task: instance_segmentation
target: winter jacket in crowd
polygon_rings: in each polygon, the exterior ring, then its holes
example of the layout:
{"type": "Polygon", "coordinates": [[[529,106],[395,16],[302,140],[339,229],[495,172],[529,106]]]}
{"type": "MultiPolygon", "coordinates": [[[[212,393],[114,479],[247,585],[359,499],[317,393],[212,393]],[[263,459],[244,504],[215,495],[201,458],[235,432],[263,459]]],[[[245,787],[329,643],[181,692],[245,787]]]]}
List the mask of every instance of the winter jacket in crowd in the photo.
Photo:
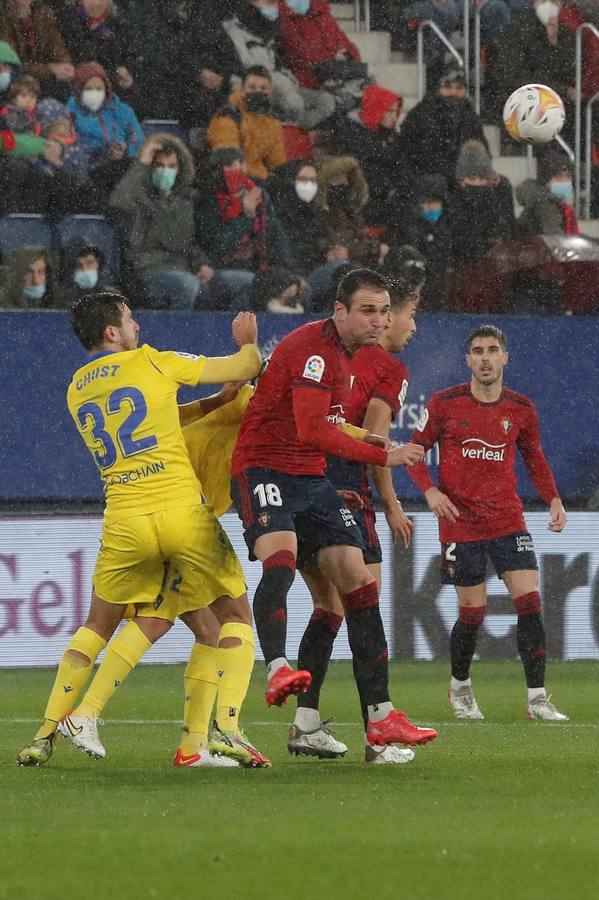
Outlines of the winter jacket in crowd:
{"type": "Polygon", "coordinates": [[[286,233],[267,191],[263,189],[261,199],[252,218],[245,214],[241,199],[242,192],[255,189],[255,182],[240,170],[226,172],[222,166],[215,166],[210,186],[201,191],[197,214],[197,231],[200,241],[215,258],[220,268],[244,269],[264,274],[272,267],[280,267],[290,271],[295,270],[295,262],[286,233]]]}
{"type": "Polygon", "coordinates": [[[555,235],[560,234],[579,235],[579,227],[573,206],[562,202],[552,194],[547,185],[528,179],[520,184],[516,189],[516,197],[523,210],[518,219],[517,225],[521,235],[555,235]]]}
{"type": "MultiPolygon", "coordinates": [[[[587,28],[582,33],[582,60],[581,83],[583,97],[589,98],[599,91],[599,38],[587,28]]],[[[599,31],[599,6],[592,0],[585,0],[585,2],[574,2],[569,5],[560,7],[559,19],[574,35],[582,22],[591,22],[599,31]]]]}
{"type": "Polygon", "coordinates": [[[340,155],[352,155],[357,159],[367,181],[370,198],[366,214],[367,223],[374,225],[393,225],[406,192],[405,177],[405,165],[402,160],[402,139],[395,127],[383,127],[382,121],[388,111],[397,105],[399,114],[403,102],[401,96],[377,85],[369,85],[364,91],[359,109],[339,119],[336,124],[332,136],[333,151],[340,155]]]}
{"type": "MultiPolygon", "coordinates": [[[[16,134],[10,128],[7,119],[10,83],[5,91],[0,91],[0,157],[6,155],[15,156],[36,156],[44,153],[46,143],[40,137],[34,134],[16,134]]],[[[21,64],[18,55],[6,41],[0,41],[0,64],[11,66],[11,84],[21,75],[21,64]]]]}
{"type": "Polygon", "coordinates": [[[264,180],[278,166],[286,162],[287,158],[284,145],[282,127],[279,120],[270,115],[248,112],[243,95],[238,90],[230,96],[228,104],[220,109],[211,121],[207,133],[207,141],[212,151],[228,147],[236,147],[241,149],[245,158],[248,175],[264,180]]]}
{"type": "Polygon", "coordinates": [[[162,140],[176,148],[179,166],[176,182],[172,190],[166,194],[153,185],[153,167],[135,160],[113,190],[110,199],[110,205],[125,240],[125,259],[136,276],[142,277],[156,270],[175,270],[194,271],[209,260],[198,248],[195,241],[194,212],[196,192],[192,186],[194,171],[191,155],[182,142],[168,134],[156,134],[152,136],[153,143],[162,140]]]}
{"type": "Polygon", "coordinates": [[[310,201],[300,199],[296,190],[296,178],[301,169],[306,165],[313,166],[312,161],[297,159],[280,166],[268,181],[267,187],[274,206],[284,227],[292,247],[297,263],[297,270],[305,275],[326,262],[326,256],[329,245],[329,231],[326,213],[316,202],[315,198],[310,201]]]}
{"type": "Polygon", "coordinates": [[[116,68],[129,66],[128,36],[120,19],[109,13],[94,19],[86,14],[81,4],[77,3],[74,7],[63,8],[58,17],[59,26],[66,47],[74,65],[93,61],[103,66],[112,81],[116,83],[116,68]]]}
{"type": "Polygon", "coordinates": [[[407,167],[411,172],[426,174],[442,174],[447,180],[452,181],[460,148],[467,139],[478,139],[486,146],[481,120],[467,98],[445,97],[435,95],[424,98],[408,113],[400,128],[402,154],[407,167]]]}
{"type": "Polygon", "coordinates": [[[496,80],[499,94],[506,98],[519,87],[526,84],[537,83],[548,85],[558,92],[564,100],[568,87],[573,86],[575,73],[575,44],[574,37],[569,28],[560,22],[558,32],[558,39],[555,45],[549,41],[546,28],[539,19],[534,9],[530,8],[514,15],[497,40],[497,56],[492,68],[492,76],[496,80]]]}
{"type": "Polygon", "coordinates": [[[350,156],[330,157],[324,161],[319,172],[319,190],[316,201],[326,214],[329,233],[329,244],[333,245],[338,243],[346,246],[359,237],[360,231],[364,225],[364,213],[369,197],[367,182],[357,160],[350,156]],[[334,184],[342,178],[348,183],[334,184]]]}
{"type": "Polygon", "coordinates": [[[52,262],[50,255],[46,248],[38,246],[25,246],[17,248],[0,270],[0,308],[31,308],[38,309],[55,307],[54,282],[54,276],[52,262]],[[24,292],[25,285],[24,280],[27,272],[32,263],[40,257],[44,258],[46,262],[46,282],[44,295],[37,299],[27,296],[24,292]]]}
{"type": "Polygon", "coordinates": [[[70,57],[61,36],[53,11],[44,3],[33,0],[30,15],[24,19],[20,19],[17,13],[17,0],[5,0],[0,11],[0,38],[11,45],[21,60],[23,73],[34,76],[40,81],[52,76],[49,64],[70,63],[70,57]]]}
{"type": "Polygon", "coordinates": [[[109,146],[117,142],[126,144],[126,157],[136,156],[145,136],[133,109],[113,94],[111,83],[103,67],[96,63],[89,63],[77,66],[75,77],[75,92],[66,105],[73,114],[78,135],[92,157],[92,169],[106,163],[109,146]],[[106,99],[98,111],[94,112],[81,103],[81,95],[88,80],[95,76],[100,77],[104,83],[106,92],[106,99]]]}
{"type": "Polygon", "coordinates": [[[331,11],[329,2],[325,0],[310,0],[310,9],[305,15],[298,13],[285,3],[281,4],[279,10],[279,44],[282,56],[294,75],[302,86],[315,89],[319,88],[319,81],[314,72],[314,66],[335,60],[339,52],[343,51],[349,58],[360,61],[360,52],[339,26],[331,11]]]}
{"type": "MultiPolygon", "coordinates": [[[[71,110],[67,106],[52,98],[44,98],[38,103],[37,111],[42,131],[42,137],[59,142],[63,150],[62,155],[62,169],[70,175],[81,185],[87,182],[89,178],[90,160],[89,153],[77,133],[73,122],[71,135],[65,136],[56,132],[53,128],[60,119],[69,118],[73,121],[71,110]]],[[[54,175],[55,166],[44,160],[39,160],[39,168],[54,175]]]]}
{"type": "Polygon", "coordinates": [[[449,215],[451,228],[452,250],[453,260],[456,270],[479,259],[496,243],[513,240],[515,225],[512,206],[511,216],[506,216],[506,208],[502,194],[497,192],[497,188],[490,186],[466,186],[456,188],[452,193],[449,200],[449,215]]]}

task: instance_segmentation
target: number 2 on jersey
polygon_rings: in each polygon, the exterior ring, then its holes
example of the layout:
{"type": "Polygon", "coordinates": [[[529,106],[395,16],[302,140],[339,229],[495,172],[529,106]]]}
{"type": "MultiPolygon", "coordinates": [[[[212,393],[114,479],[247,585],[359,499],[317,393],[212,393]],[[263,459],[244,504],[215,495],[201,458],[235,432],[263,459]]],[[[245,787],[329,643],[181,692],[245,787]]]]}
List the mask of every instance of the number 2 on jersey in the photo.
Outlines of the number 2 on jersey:
{"type": "MultiPolygon", "coordinates": [[[[130,412],[117,431],[117,440],[123,456],[128,457],[157,447],[158,443],[155,434],[137,440],[133,435],[135,430],[141,426],[147,414],[147,406],[145,398],[141,391],[134,387],[121,387],[110,393],[106,402],[106,412],[108,416],[118,413],[125,403],[130,404],[130,412]]],[[[88,419],[91,418],[93,424],[91,433],[94,440],[102,444],[102,451],[94,452],[94,458],[101,469],[110,468],[117,460],[117,450],[113,440],[106,430],[106,420],[103,410],[96,402],[86,402],[78,409],[77,417],[82,429],[86,428],[88,419]]]]}

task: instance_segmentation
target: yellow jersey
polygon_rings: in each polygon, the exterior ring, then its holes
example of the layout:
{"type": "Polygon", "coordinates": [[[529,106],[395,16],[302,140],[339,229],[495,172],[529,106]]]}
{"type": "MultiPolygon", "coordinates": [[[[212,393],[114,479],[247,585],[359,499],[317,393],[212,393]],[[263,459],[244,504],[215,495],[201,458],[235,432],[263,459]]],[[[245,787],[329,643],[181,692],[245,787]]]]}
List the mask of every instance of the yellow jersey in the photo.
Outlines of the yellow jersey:
{"type": "Polygon", "coordinates": [[[195,386],[199,383],[207,361],[206,357],[168,351],[159,351],[147,345],[134,350],[117,352],[107,351],[92,356],[75,372],[67,393],[68,408],[85,443],[99,469],[106,497],[105,522],[112,522],[125,518],[201,502],[200,487],[189,458],[180,425],[176,394],[181,385],[195,386]]]}

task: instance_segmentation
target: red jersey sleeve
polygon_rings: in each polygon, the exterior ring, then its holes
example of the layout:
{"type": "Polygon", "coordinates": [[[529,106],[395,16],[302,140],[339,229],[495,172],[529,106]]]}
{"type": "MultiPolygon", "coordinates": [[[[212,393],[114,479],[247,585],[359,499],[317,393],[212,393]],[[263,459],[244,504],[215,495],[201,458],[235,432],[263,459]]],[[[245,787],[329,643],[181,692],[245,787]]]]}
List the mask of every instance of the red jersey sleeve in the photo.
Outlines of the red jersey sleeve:
{"type": "Polygon", "coordinates": [[[292,390],[293,411],[299,438],[302,443],[311,445],[327,454],[374,465],[385,466],[387,461],[387,452],[380,448],[354,439],[345,434],[335,425],[326,419],[330,406],[330,398],[327,392],[318,389],[318,385],[312,385],[311,389],[301,382],[292,390]]]}
{"type": "MultiPolygon", "coordinates": [[[[433,395],[423,412],[418,423],[410,438],[411,442],[422,445],[427,452],[437,441],[441,432],[441,425],[436,396],[433,395]]],[[[428,467],[424,461],[409,468],[408,473],[414,482],[423,493],[436,485],[431,477],[428,467]]]]}
{"type": "Polygon", "coordinates": [[[407,368],[401,363],[390,356],[389,360],[390,365],[386,366],[374,390],[371,395],[371,399],[376,398],[384,401],[390,406],[393,418],[396,417],[405,401],[409,384],[409,374],[407,368]]]}
{"type": "Polygon", "coordinates": [[[559,492],[551,468],[544,455],[541,445],[540,425],[534,404],[531,403],[527,411],[527,415],[518,435],[516,442],[524,463],[536,490],[545,501],[549,505],[554,498],[559,497],[559,492]]]}

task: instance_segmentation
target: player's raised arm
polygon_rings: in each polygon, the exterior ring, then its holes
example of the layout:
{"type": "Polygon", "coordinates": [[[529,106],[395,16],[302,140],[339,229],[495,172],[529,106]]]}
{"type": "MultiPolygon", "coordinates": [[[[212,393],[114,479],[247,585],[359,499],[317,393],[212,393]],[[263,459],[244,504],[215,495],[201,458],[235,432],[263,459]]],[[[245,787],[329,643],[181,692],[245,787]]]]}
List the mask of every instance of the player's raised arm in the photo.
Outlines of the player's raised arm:
{"type": "Polygon", "coordinates": [[[559,533],[566,527],[567,518],[551,468],[542,450],[539,420],[534,406],[531,402],[526,423],[517,438],[517,445],[532,482],[536,490],[549,506],[551,518],[547,529],[559,533]]]}
{"type": "Polygon", "coordinates": [[[237,353],[230,356],[206,358],[205,364],[201,378],[201,383],[221,383],[235,381],[246,381],[256,377],[260,372],[262,361],[260,351],[257,345],[257,324],[255,314],[248,312],[240,312],[233,321],[232,326],[233,337],[240,349],[237,353]]]}

